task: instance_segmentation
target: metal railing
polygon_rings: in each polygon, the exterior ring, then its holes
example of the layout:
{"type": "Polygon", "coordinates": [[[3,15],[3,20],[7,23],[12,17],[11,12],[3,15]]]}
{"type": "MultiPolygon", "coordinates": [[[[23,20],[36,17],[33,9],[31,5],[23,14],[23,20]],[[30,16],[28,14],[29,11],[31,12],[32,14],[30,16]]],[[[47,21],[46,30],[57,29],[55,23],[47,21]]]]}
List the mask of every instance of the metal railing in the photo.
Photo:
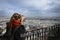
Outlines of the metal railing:
{"type": "Polygon", "coordinates": [[[53,33],[57,33],[55,32],[57,27],[58,28],[58,25],[55,25],[50,27],[46,27],[46,28],[40,28],[36,30],[32,30],[25,33],[25,40],[48,40],[48,38],[49,36],[54,36],[51,34],[53,32],[53,33]],[[55,31],[54,31],[55,30],[55,31]]]}
{"type": "Polygon", "coordinates": [[[48,34],[47,28],[41,28],[36,30],[32,30],[30,31],[25,33],[25,39],[28,40],[47,40],[47,32],[48,34]]]}

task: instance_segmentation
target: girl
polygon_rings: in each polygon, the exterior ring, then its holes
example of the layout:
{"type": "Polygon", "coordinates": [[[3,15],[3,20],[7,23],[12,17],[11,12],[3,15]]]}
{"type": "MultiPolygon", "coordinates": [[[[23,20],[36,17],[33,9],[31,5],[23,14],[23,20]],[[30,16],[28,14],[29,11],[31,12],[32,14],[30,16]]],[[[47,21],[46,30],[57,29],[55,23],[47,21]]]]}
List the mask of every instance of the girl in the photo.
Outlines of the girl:
{"type": "Polygon", "coordinates": [[[22,36],[20,35],[25,33],[25,28],[23,24],[22,26],[22,20],[23,22],[22,18],[23,19],[21,15],[22,14],[14,13],[10,20],[7,24],[7,30],[6,34],[8,34],[4,37],[8,37],[5,39],[10,40],[25,40],[25,37],[20,37],[22,36]]]}

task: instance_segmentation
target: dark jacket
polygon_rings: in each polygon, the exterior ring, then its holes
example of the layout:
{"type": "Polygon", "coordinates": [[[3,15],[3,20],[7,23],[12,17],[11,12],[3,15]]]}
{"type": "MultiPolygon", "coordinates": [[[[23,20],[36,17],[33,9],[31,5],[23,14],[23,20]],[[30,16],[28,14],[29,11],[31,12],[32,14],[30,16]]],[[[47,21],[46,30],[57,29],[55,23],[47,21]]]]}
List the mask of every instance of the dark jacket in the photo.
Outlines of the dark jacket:
{"type": "Polygon", "coordinates": [[[21,25],[21,27],[15,28],[12,29],[11,35],[9,35],[10,31],[8,25],[7,25],[6,29],[7,29],[6,33],[2,38],[2,40],[25,40],[25,37],[21,37],[21,34],[24,34],[26,31],[24,25],[21,25]]]}
{"type": "Polygon", "coordinates": [[[20,25],[22,26],[20,27],[15,31],[14,36],[14,40],[25,40],[25,37],[21,37],[25,35],[23,35],[26,31],[24,25],[20,25]]]}

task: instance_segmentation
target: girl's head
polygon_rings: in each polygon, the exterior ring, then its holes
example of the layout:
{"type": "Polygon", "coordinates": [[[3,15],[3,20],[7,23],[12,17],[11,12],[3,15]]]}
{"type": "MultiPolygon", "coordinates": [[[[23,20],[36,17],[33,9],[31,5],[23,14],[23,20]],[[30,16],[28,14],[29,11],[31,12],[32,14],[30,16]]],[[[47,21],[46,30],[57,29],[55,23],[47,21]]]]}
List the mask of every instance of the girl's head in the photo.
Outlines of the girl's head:
{"type": "Polygon", "coordinates": [[[17,26],[21,25],[21,14],[15,13],[14,13],[11,18],[9,22],[10,24],[10,26],[17,26]]]}

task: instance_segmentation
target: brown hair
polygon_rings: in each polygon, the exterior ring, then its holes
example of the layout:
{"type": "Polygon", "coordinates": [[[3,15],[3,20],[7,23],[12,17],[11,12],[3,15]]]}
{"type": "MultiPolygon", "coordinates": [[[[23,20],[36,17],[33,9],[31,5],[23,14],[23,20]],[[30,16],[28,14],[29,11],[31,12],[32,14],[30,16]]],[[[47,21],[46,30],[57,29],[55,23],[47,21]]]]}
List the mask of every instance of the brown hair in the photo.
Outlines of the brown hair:
{"type": "Polygon", "coordinates": [[[21,15],[21,22],[25,22],[25,18],[24,15],[21,15]]]}
{"type": "Polygon", "coordinates": [[[14,13],[11,18],[9,22],[9,28],[11,32],[12,30],[13,25],[12,22],[13,20],[15,15],[18,15],[20,18],[21,20],[21,14],[15,13],[14,13]]]}

